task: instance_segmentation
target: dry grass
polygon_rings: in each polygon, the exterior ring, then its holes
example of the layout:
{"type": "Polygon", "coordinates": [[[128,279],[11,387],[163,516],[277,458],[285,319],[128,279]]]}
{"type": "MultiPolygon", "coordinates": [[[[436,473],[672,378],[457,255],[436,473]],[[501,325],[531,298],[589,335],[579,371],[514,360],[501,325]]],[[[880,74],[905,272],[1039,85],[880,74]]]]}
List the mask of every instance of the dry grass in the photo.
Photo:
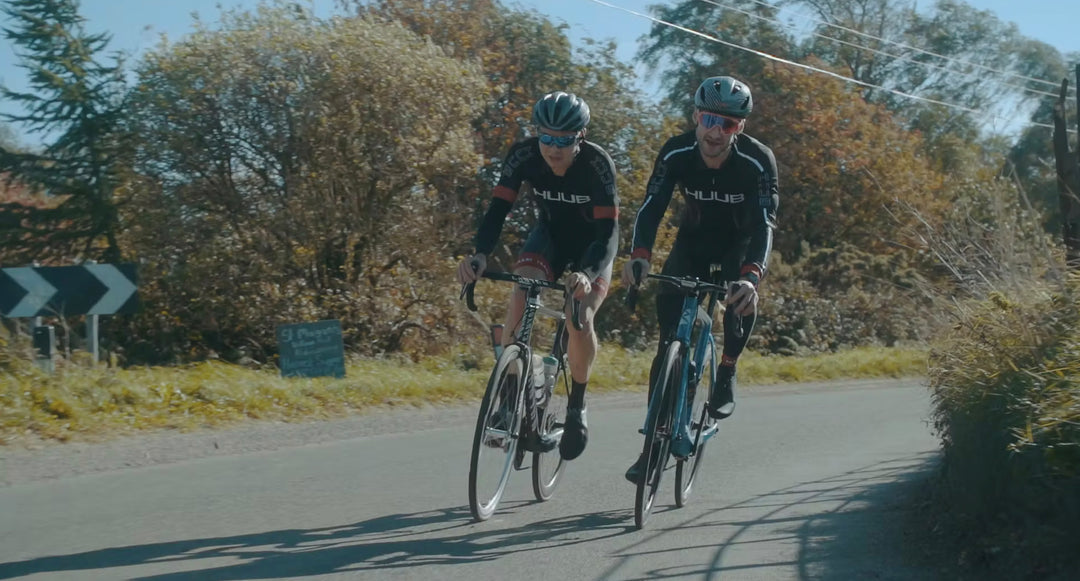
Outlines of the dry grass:
{"type": "Polygon", "coordinates": [[[927,224],[921,235],[925,246],[952,280],[929,288],[954,325],[951,332],[939,339],[930,356],[929,379],[933,393],[935,426],[942,439],[946,461],[928,512],[928,534],[973,578],[1074,579],[1077,568],[1076,535],[1080,534],[1080,379],[1080,277],[1066,273],[1060,247],[1048,240],[1035,214],[1021,205],[1015,190],[999,185],[973,189],[954,203],[956,214],[940,229],[927,224]]]}
{"type": "MultiPolygon", "coordinates": [[[[351,359],[344,378],[284,379],[273,370],[255,370],[214,361],[177,367],[115,369],[67,365],[50,375],[23,363],[0,368],[0,442],[15,442],[23,438],[41,438],[60,441],[98,439],[141,430],[164,429],[186,430],[230,424],[250,419],[292,421],[338,417],[378,406],[475,402],[482,394],[491,360],[476,362],[480,368],[464,369],[470,366],[461,355],[414,362],[401,359],[351,359]]],[[[852,378],[914,376],[925,374],[925,352],[917,349],[860,349],[852,351],[804,358],[745,356],[739,367],[742,385],[852,378]]],[[[652,352],[635,352],[613,346],[602,347],[590,386],[594,392],[644,389],[652,352]]]]}

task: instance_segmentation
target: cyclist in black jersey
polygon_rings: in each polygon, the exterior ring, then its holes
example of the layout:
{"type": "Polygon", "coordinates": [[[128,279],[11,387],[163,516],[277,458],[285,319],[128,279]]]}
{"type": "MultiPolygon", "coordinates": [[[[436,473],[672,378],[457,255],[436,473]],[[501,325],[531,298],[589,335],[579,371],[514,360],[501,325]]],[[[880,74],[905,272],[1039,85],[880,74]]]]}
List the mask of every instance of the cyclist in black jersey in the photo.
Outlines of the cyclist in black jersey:
{"type": "MultiPolygon", "coordinates": [[[[735,366],[755,324],[758,299],[757,287],[766,272],[773,238],[778,200],[778,178],[774,155],[767,146],[742,132],[753,106],[749,86],[729,76],[706,78],[695,93],[694,130],[669,139],[657,156],[644,201],[635,219],[631,258],[624,266],[623,283],[636,286],[647,275],[658,226],[669,204],[676,184],[680,186],[686,202],[676,239],[662,271],[665,275],[708,277],[711,265],[719,264],[729,287],[725,301],[723,354],[707,407],[712,418],[728,418],[734,411],[735,366]],[[633,266],[638,264],[641,278],[635,279],[633,266]]],[[[656,298],[661,342],[650,376],[651,385],[665,350],[665,342],[677,328],[682,298],[671,288],[661,288],[656,298]]],[[[633,481],[635,464],[626,476],[633,481]]]]}
{"type": "MultiPolygon", "coordinates": [[[[475,253],[460,263],[457,276],[463,284],[476,280],[486,267],[487,256],[495,246],[504,222],[524,182],[538,199],[540,216],[519,254],[514,272],[522,276],[555,281],[568,267],[573,266],[566,287],[581,304],[582,330],[576,330],[570,324],[568,352],[572,384],[563,436],[558,443],[561,456],[568,461],[578,457],[585,448],[588,436],[585,391],[598,346],[594,331],[593,317],[606,296],[611,278],[613,260],[618,246],[618,204],[614,164],[605,149],[584,139],[591,112],[584,100],[572,94],[559,91],[544,95],[534,106],[532,119],[539,135],[515,143],[506,156],[492,199],[476,236],[475,253]]],[[[517,288],[512,294],[507,313],[503,344],[512,342],[524,311],[525,294],[517,288]]],[[[550,450],[556,444],[546,437],[527,443],[533,449],[550,450]]]]}

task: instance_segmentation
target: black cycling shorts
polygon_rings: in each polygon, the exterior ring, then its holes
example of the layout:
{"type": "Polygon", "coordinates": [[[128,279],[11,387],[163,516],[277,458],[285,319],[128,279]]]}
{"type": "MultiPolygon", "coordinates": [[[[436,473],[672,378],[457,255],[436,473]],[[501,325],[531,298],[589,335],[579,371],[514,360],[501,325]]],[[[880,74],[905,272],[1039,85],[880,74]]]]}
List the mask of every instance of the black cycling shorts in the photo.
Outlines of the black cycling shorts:
{"type": "MultiPolygon", "coordinates": [[[[710,272],[713,266],[719,267],[721,280],[729,282],[737,280],[740,276],[741,262],[746,249],[742,247],[725,250],[721,250],[707,244],[702,244],[690,237],[677,237],[670,253],[665,261],[661,272],[665,275],[682,277],[691,276],[706,281],[710,280],[710,272]]],[[[660,293],[665,294],[679,293],[678,289],[666,284],[661,286],[660,293]]]]}
{"type": "MultiPolygon", "coordinates": [[[[518,257],[515,267],[526,266],[537,268],[543,271],[548,281],[555,281],[564,273],[569,266],[578,264],[583,258],[592,240],[581,237],[579,233],[568,233],[560,237],[553,236],[547,222],[542,220],[531,231],[518,257]]],[[[611,280],[612,265],[610,262],[593,282],[599,289],[605,296],[611,280]]]]}

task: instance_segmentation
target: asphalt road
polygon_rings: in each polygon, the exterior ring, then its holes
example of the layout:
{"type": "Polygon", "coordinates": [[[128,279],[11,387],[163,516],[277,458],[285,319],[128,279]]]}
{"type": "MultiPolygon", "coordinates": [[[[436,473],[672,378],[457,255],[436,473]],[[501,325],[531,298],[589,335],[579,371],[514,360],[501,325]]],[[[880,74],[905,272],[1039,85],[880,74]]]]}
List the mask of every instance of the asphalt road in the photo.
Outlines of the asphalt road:
{"type": "MultiPolygon", "coordinates": [[[[499,512],[484,524],[470,521],[466,490],[472,409],[398,410],[373,417],[321,423],[318,438],[277,439],[273,446],[249,446],[258,432],[174,437],[172,454],[162,454],[164,439],[129,440],[121,447],[100,445],[11,454],[0,460],[0,552],[0,579],[419,579],[526,579],[934,580],[934,570],[919,560],[904,525],[913,495],[939,462],[938,444],[927,424],[929,402],[926,390],[915,382],[889,381],[757,388],[741,393],[736,415],[721,423],[722,433],[709,444],[701,476],[687,507],[675,509],[671,471],[646,530],[637,531],[633,519],[634,488],[621,477],[641,447],[642,394],[623,394],[590,399],[591,440],[587,451],[571,464],[552,501],[534,502],[528,472],[515,472],[499,512]],[[150,458],[151,452],[162,460],[142,464],[115,459],[124,454],[150,458]],[[63,470],[96,453],[96,469],[63,470]]],[[[296,435],[299,428],[261,427],[296,435]]]]}

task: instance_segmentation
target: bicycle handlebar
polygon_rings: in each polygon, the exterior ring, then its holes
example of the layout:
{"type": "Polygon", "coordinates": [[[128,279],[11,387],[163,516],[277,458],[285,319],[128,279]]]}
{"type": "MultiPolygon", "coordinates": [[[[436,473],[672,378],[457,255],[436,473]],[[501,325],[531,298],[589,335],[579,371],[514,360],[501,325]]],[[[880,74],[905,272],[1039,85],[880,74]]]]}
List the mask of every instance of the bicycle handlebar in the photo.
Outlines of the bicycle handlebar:
{"type": "MultiPolygon", "coordinates": [[[[726,290],[726,285],[719,285],[701,280],[695,277],[679,277],[661,274],[648,274],[646,278],[655,279],[679,288],[685,294],[696,293],[702,291],[709,291],[714,290],[722,292],[726,290]]],[[[639,285],[631,285],[627,292],[625,303],[632,312],[635,309],[638,296],[639,285]]],[[[635,280],[640,278],[640,264],[635,264],[632,266],[635,280]]]]}
{"type": "MultiPolygon", "coordinates": [[[[565,295],[569,295],[569,292],[562,283],[526,277],[506,272],[489,272],[485,271],[480,277],[499,281],[514,282],[524,287],[539,287],[553,289],[561,292],[565,295]]],[[[463,286],[460,298],[464,298],[470,311],[476,311],[477,307],[474,300],[475,281],[463,286]]],[[[576,299],[571,299],[571,319],[575,330],[581,330],[584,326],[580,320],[580,301],[576,299]]]]}

